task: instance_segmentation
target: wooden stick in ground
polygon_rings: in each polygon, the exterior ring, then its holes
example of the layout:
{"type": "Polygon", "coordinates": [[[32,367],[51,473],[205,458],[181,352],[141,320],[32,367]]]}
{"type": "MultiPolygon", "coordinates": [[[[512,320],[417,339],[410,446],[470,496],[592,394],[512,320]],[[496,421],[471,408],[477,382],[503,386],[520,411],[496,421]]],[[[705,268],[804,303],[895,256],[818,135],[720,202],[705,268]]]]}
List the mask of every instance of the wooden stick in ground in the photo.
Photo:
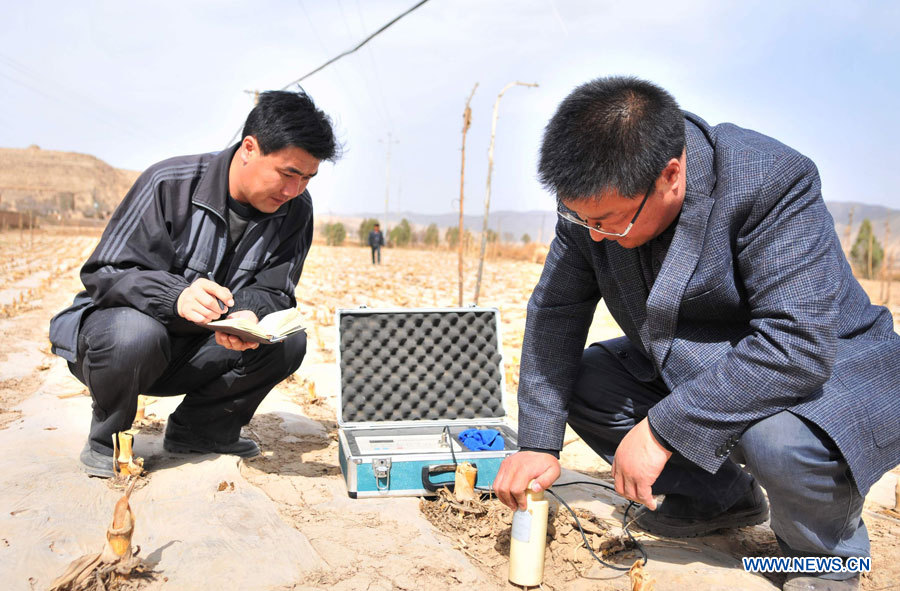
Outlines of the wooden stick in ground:
{"type": "Polygon", "coordinates": [[[477,469],[468,462],[462,462],[457,465],[456,469],[455,478],[454,495],[457,501],[465,501],[475,499],[476,495],[474,489],[477,473],[477,469]]]}
{"type": "Polygon", "coordinates": [[[464,244],[463,240],[464,226],[464,179],[466,135],[471,123],[471,112],[470,103],[475,92],[478,86],[478,82],[476,82],[467,100],[463,116],[461,159],[460,189],[459,212],[458,239],[458,268],[459,286],[458,303],[459,307],[463,307],[463,254],[464,244]]]}
{"type": "Polygon", "coordinates": [[[477,307],[479,301],[480,291],[486,247],[490,206],[491,181],[494,157],[494,148],[499,107],[500,100],[505,92],[510,88],[514,86],[537,87],[537,83],[524,83],[516,81],[507,84],[498,95],[494,105],[491,133],[491,139],[488,154],[488,170],[483,225],[481,239],[481,245],[474,297],[474,302],[477,307]]]}

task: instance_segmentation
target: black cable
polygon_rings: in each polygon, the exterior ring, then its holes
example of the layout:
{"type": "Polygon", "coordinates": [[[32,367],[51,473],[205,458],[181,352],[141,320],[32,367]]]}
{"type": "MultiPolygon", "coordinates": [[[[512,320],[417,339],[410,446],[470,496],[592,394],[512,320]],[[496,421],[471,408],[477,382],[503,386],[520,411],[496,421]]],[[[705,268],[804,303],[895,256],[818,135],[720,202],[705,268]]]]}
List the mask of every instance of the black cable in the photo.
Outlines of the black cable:
{"type": "Polygon", "coordinates": [[[445,425],[443,429],[447,436],[448,441],[451,453],[451,455],[454,466],[458,466],[458,463],[456,459],[454,449],[453,442],[453,438],[448,425],[445,425]]]}
{"type": "Polygon", "coordinates": [[[387,23],[369,36],[352,49],[348,50],[329,60],[317,68],[285,86],[281,90],[286,90],[292,85],[300,83],[305,79],[323,69],[337,60],[358,50],[379,34],[391,26],[399,20],[424,4],[429,0],[422,0],[387,23]]]}
{"type": "Polygon", "coordinates": [[[584,545],[594,559],[604,566],[619,571],[628,571],[631,567],[622,567],[608,563],[601,559],[592,549],[579,520],[573,509],[558,495],[550,489],[545,490],[559,501],[570,513],[574,519],[583,539],[584,545]]]}
{"type": "Polygon", "coordinates": [[[598,486],[605,488],[616,493],[614,485],[605,482],[599,481],[570,481],[572,482],[561,483],[557,483],[551,486],[560,487],[579,484],[598,486]]]}
{"type": "MultiPolygon", "coordinates": [[[[584,545],[594,559],[603,565],[614,570],[623,571],[628,571],[631,567],[621,567],[607,563],[596,555],[591,547],[578,517],[572,508],[558,495],[548,488],[546,491],[554,497],[567,509],[574,519],[583,539],[584,545]]],[[[629,500],[629,503],[625,510],[623,517],[623,530],[626,534],[631,542],[641,555],[643,560],[642,565],[646,565],[649,559],[649,557],[643,546],[633,535],[629,529],[628,516],[631,508],[637,505],[635,502],[629,500]]],[[[553,488],[579,484],[597,486],[605,488],[615,492],[615,487],[605,482],[581,481],[566,482],[568,483],[555,484],[553,488]]],[[[476,487],[474,489],[482,492],[493,493],[493,489],[489,488],[476,487]]]]}
{"type": "MultiPolygon", "coordinates": [[[[623,524],[623,530],[635,547],[640,553],[643,559],[642,565],[646,565],[649,558],[642,544],[635,539],[629,528],[628,516],[631,509],[638,504],[630,500],[624,512],[622,524],[623,524]]],[[[615,487],[605,482],[577,481],[566,482],[568,483],[555,484],[554,487],[559,487],[580,484],[598,486],[611,490],[615,493],[615,487]]],[[[548,489],[547,492],[549,492],[563,504],[569,510],[576,522],[584,540],[586,546],[593,556],[594,554],[589,545],[579,520],[572,509],[557,495],[553,491],[548,489]]],[[[617,570],[629,570],[628,568],[616,567],[611,567],[617,570]]]]}

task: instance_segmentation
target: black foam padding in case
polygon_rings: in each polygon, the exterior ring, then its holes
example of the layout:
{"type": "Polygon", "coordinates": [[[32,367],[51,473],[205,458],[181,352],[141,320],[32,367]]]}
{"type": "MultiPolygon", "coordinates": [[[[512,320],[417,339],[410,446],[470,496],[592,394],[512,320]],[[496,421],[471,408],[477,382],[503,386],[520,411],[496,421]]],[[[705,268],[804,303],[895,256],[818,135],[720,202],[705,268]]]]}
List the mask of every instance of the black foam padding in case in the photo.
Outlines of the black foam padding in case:
{"type": "Polygon", "coordinates": [[[342,417],[343,422],[370,422],[494,418],[504,416],[496,312],[491,310],[392,312],[343,312],[340,318],[342,417]]]}

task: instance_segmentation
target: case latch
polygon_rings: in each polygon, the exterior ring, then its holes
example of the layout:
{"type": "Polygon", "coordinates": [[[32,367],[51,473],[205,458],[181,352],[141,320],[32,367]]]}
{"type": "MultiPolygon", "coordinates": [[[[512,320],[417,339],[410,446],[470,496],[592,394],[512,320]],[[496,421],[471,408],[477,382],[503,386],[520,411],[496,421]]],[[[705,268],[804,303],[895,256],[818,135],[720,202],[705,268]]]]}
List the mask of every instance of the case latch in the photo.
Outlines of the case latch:
{"type": "Polygon", "coordinates": [[[391,458],[377,458],[372,460],[372,467],[375,478],[375,482],[377,490],[382,491],[388,491],[390,487],[390,482],[391,458]]]}

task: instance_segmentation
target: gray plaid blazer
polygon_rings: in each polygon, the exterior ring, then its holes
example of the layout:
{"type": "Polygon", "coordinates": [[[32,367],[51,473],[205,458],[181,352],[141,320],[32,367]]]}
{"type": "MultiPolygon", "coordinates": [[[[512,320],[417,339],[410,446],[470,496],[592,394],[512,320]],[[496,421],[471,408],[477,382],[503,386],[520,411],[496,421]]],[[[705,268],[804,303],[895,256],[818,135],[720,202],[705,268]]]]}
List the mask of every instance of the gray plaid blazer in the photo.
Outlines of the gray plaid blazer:
{"type": "Polygon", "coordinates": [[[811,160],[769,137],[725,123],[714,127],[686,112],[687,187],[684,203],[669,250],[648,298],[636,249],[624,249],[614,241],[593,242],[585,229],[559,221],[540,280],[529,300],[519,388],[519,445],[530,448],[561,449],[571,393],[595,307],[601,297],[637,352],[626,359],[630,373],[643,382],[661,376],[671,393],[649,411],[654,428],[680,453],[711,473],[718,469],[750,423],[787,409],[818,424],[839,447],[862,494],[886,471],[900,463],[900,342],[887,309],[873,305],[852,274],[821,196],[818,172],[811,160]]]}

